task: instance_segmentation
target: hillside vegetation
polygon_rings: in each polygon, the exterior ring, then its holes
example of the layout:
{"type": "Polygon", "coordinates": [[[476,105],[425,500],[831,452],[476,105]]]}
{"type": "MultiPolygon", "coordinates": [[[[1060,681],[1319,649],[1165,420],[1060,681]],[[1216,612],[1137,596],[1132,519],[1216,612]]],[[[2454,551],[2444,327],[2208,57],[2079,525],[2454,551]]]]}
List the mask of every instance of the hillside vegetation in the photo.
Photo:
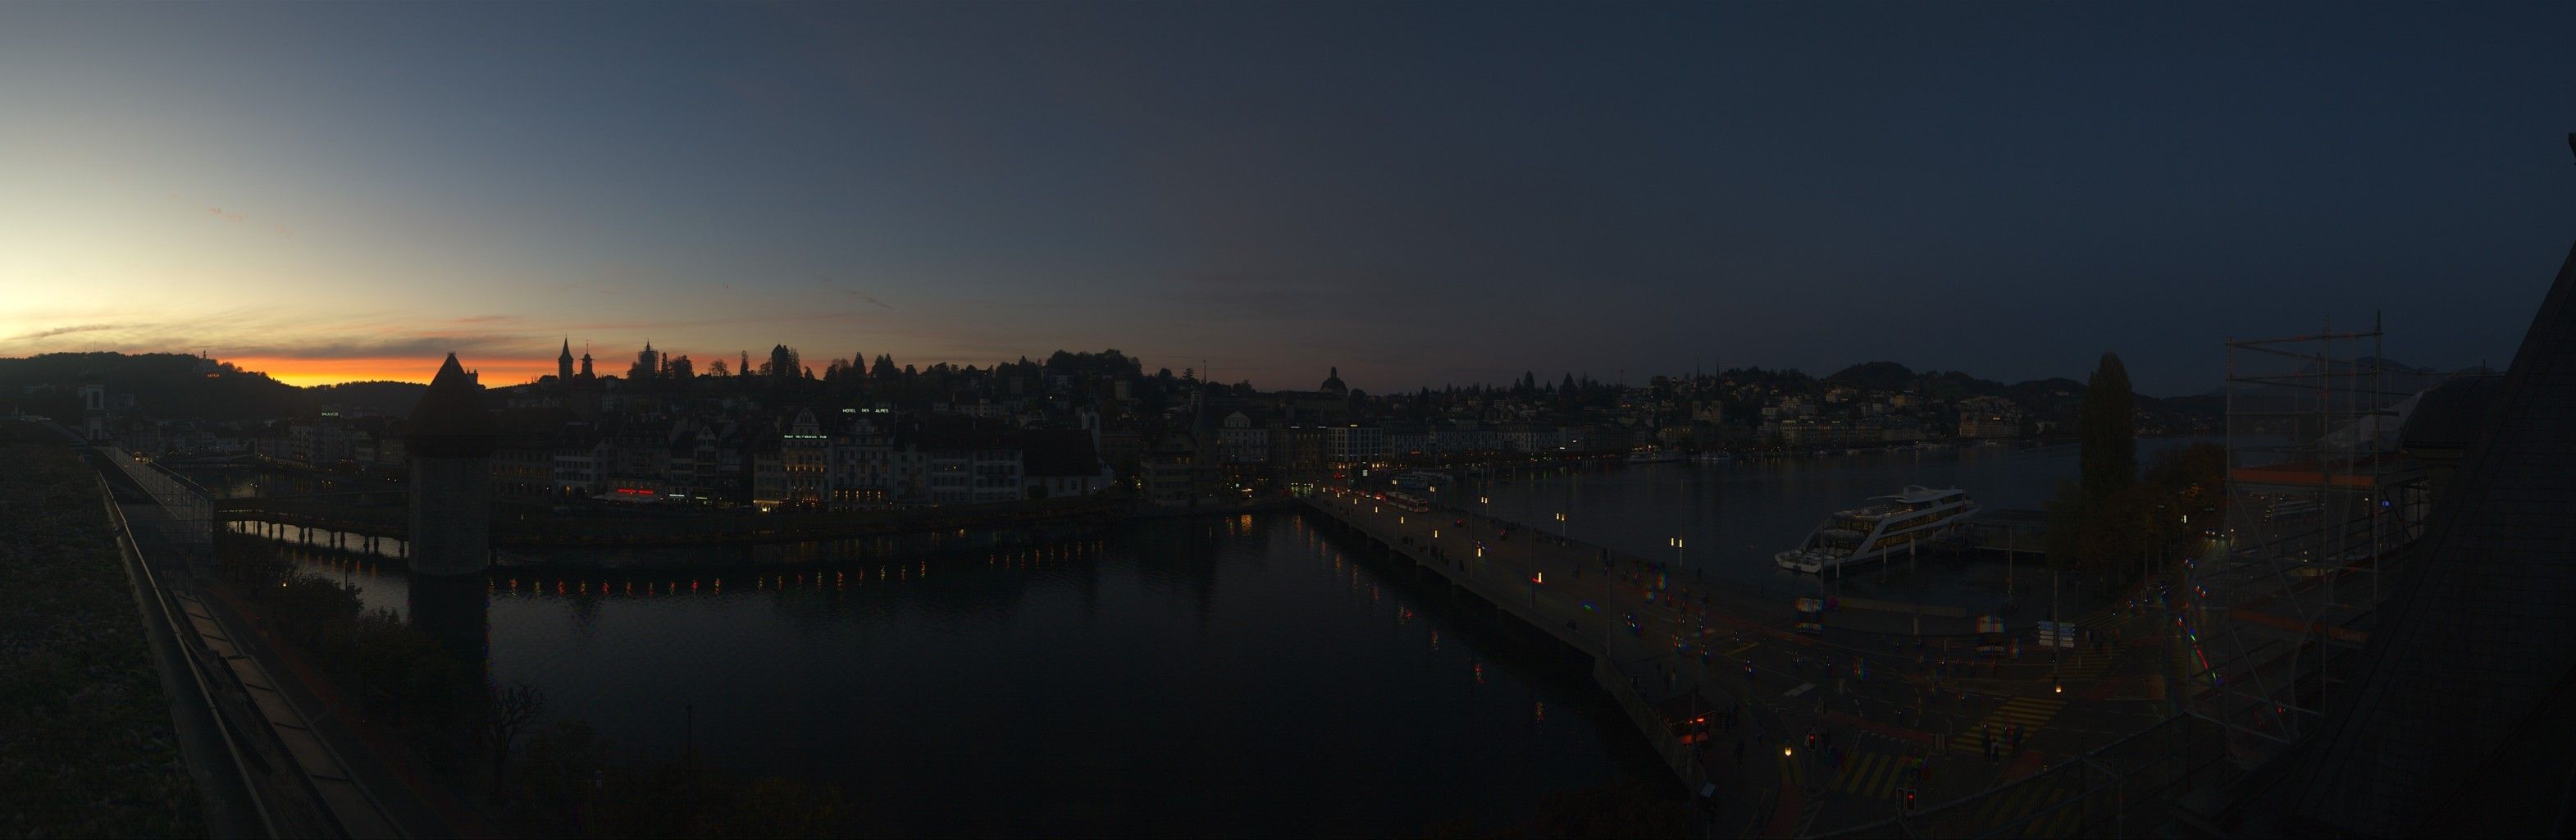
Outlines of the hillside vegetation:
{"type": "Polygon", "coordinates": [[[132,590],[89,471],[66,449],[24,423],[0,423],[0,835],[23,837],[201,836],[198,798],[173,736],[168,702],[149,655],[132,590]]]}

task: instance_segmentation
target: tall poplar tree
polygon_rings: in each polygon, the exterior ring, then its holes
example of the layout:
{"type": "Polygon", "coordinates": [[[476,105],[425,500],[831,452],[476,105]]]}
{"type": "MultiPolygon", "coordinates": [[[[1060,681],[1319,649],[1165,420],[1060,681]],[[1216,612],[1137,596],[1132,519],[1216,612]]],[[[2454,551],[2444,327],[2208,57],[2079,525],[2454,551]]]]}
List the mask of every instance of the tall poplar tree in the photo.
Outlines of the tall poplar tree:
{"type": "Polygon", "coordinates": [[[2114,353],[2105,353],[2088,381],[2079,416],[2081,485],[2088,502],[2100,502],[2129,487],[2136,480],[2136,468],[2133,390],[2123,364],[2114,353]]]}

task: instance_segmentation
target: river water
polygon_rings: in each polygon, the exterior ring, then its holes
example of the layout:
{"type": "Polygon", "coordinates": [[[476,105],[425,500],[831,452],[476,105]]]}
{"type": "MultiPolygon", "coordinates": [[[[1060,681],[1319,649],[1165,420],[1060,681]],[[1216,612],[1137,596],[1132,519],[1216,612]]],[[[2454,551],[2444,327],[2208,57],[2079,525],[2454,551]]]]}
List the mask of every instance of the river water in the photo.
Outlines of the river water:
{"type": "MultiPolygon", "coordinates": [[[[676,756],[684,743],[737,770],[839,783],[872,835],[1393,835],[1467,818],[1488,829],[1526,824],[1542,797],[1655,770],[1622,719],[1592,687],[1584,664],[1432,586],[1363,562],[1297,516],[1276,515],[1140,522],[1098,541],[934,557],[907,564],[827,560],[759,573],[625,574],[610,578],[496,576],[489,608],[490,678],[539,686],[554,716],[582,720],[639,755],[676,756]]],[[[311,559],[318,572],[355,575],[369,606],[403,608],[402,577],[371,563],[348,569],[311,559]]]]}
{"type": "MultiPolygon", "coordinates": [[[[584,721],[637,757],[674,757],[685,744],[736,770],[839,783],[870,833],[913,835],[1392,835],[1468,818],[1485,831],[1526,824],[1543,797],[1657,769],[1576,660],[1432,584],[1368,563],[1294,514],[1133,522],[1098,540],[896,559],[876,545],[812,544],[748,553],[739,548],[608,558],[620,570],[590,574],[497,570],[489,597],[489,676],[499,683],[528,682],[546,693],[550,717],[584,721]]],[[[1551,531],[1561,511],[1573,536],[1650,558],[1673,557],[1668,538],[1683,537],[1682,565],[1788,594],[1813,592],[1819,581],[1774,570],[1769,555],[1798,541],[1826,513],[1911,484],[1964,487],[1989,507],[2035,508],[2076,471],[2073,447],[1910,451],[1785,461],[1640,466],[1442,491],[1551,531]]],[[[1851,594],[1969,602],[1998,598],[2002,564],[1948,557],[1882,585],[1859,573],[1831,585],[1851,594]]],[[[370,606],[404,609],[404,577],[378,563],[295,549],[314,571],[351,576],[370,606]]]]}

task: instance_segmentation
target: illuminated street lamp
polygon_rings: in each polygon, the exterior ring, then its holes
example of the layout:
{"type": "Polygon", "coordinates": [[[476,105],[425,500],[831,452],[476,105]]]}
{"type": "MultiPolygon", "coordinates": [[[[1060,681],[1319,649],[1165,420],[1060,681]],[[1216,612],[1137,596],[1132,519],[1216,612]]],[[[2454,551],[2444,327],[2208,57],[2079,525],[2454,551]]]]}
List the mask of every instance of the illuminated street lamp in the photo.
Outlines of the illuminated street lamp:
{"type": "Polygon", "coordinates": [[[1673,537],[1668,540],[1668,544],[1676,550],[1676,560],[1675,565],[1676,569],[1683,565],[1683,559],[1684,539],[1680,537],[1673,537]]]}

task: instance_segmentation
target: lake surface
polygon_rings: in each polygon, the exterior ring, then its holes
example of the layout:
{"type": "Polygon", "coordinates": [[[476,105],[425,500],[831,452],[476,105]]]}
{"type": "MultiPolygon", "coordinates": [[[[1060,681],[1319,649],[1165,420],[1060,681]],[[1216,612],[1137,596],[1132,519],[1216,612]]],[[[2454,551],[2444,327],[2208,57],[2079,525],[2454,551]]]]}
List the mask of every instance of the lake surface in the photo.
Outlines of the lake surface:
{"type": "MultiPolygon", "coordinates": [[[[1295,515],[1136,522],[1095,541],[918,557],[861,542],[562,555],[623,569],[586,575],[497,570],[488,605],[491,678],[539,686],[553,716],[586,722],[635,755],[674,757],[685,743],[735,770],[840,783],[871,833],[918,835],[1393,835],[1466,818],[1485,830],[1525,825],[1545,796],[1657,770],[1577,660],[1436,587],[1362,561],[1295,515]]],[[[1674,557],[1666,539],[1683,536],[1682,565],[1784,593],[1811,594],[1821,582],[1776,570],[1769,556],[1801,539],[1825,514],[1913,484],[1964,487],[1989,507],[2036,508],[2077,471],[2075,447],[1909,451],[1784,461],[1657,465],[1458,488],[1461,498],[1489,497],[1492,513],[1551,529],[1560,510],[1574,536],[1649,558],[1674,557]]],[[[2000,601],[2002,563],[1950,557],[1880,585],[1865,573],[1823,583],[1854,595],[1968,602],[2000,601]]],[[[371,605],[403,610],[407,590],[400,572],[294,549],[317,572],[351,575],[371,605]]],[[[2146,441],[2142,455],[2190,441],[2146,441]]],[[[2041,582],[2024,558],[2022,587],[2041,582]]]]}
{"type": "MultiPolygon", "coordinates": [[[[733,769],[841,783],[872,833],[950,835],[1376,835],[1421,833],[1430,825],[1469,817],[1488,829],[1524,824],[1544,796],[1654,770],[1650,759],[1590,683],[1584,665],[1440,591],[1360,562],[1294,515],[1143,522],[1100,541],[894,563],[825,561],[766,573],[496,579],[489,609],[491,678],[541,687],[552,713],[590,723],[624,747],[676,756],[684,740],[733,769]]],[[[402,608],[401,577],[363,565],[355,572],[371,606],[402,608]]]]}

